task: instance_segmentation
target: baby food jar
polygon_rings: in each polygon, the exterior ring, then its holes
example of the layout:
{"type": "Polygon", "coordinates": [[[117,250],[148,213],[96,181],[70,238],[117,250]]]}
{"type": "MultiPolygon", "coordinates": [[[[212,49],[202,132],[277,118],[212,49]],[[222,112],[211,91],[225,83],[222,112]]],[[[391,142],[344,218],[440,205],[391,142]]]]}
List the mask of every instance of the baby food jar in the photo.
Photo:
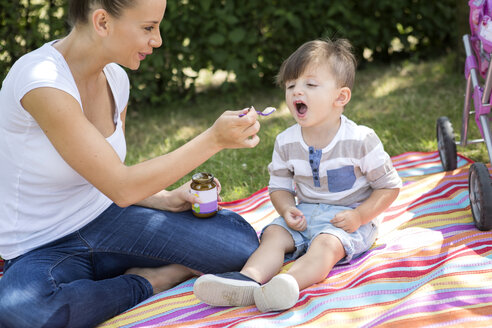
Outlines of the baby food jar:
{"type": "Polygon", "coordinates": [[[214,180],[214,176],[209,173],[197,173],[192,176],[191,193],[199,198],[201,202],[199,203],[194,203],[192,206],[192,211],[195,216],[201,218],[207,218],[212,216],[216,214],[218,209],[217,194],[217,186],[214,180]]]}

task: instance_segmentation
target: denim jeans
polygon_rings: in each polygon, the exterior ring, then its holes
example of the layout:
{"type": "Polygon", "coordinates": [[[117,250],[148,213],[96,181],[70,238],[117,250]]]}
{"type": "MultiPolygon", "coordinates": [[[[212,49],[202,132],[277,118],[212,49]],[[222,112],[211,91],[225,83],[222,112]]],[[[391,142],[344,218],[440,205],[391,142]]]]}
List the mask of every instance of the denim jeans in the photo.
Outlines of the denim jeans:
{"type": "Polygon", "coordinates": [[[175,213],[162,211],[136,206],[121,208],[113,204],[97,218],[82,229],[16,258],[5,262],[4,275],[0,282],[0,327],[92,327],[134,306],[152,295],[152,287],[146,279],[136,275],[124,274],[127,269],[133,267],[157,267],[173,263],[181,264],[204,273],[214,273],[240,270],[248,258],[259,245],[256,231],[239,215],[231,211],[223,210],[213,217],[206,219],[195,218],[190,211],[175,213]]]}

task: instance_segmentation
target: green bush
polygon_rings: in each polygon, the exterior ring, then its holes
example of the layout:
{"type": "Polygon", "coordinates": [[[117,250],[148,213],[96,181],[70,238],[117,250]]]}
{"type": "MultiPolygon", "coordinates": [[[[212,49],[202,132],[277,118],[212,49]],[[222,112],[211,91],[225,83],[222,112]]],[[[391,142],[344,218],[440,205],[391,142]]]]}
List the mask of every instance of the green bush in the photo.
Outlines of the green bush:
{"type": "Polygon", "coordinates": [[[3,80],[12,64],[25,53],[38,47],[50,40],[62,37],[66,33],[68,26],[65,22],[65,7],[66,0],[35,1],[27,0],[16,1],[0,0],[0,79],[3,80]]]}
{"type": "MultiPolygon", "coordinates": [[[[296,0],[251,0],[245,1],[223,0],[169,0],[164,20],[161,27],[164,44],[143,62],[137,75],[130,71],[133,91],[131,102],[145,105],[173,101],[179,99],[186,100],[194,94],[197,72],[204,68],[212,71],[223,70],[236,75],[236,87],[249,88],[272,83],[281,62],[304,41],[322,37],[346,37],[354,44],[359,61],[363,64],[365,60],[387,61],[395,57],[411,57],[419,59],[451,50],[456,43],[457,29],[452,27],[456,19],[456,0],[433,1],[413,0],[345,0],[312,0],[303,2],[296,0]]],[[[18,1],[0,0],[0,80],[4,78],[11,64],[24,53],[38,47],[46,41],[66,35],[68,28],[64,14],[67,0],[24,0],[18,1]]]]}

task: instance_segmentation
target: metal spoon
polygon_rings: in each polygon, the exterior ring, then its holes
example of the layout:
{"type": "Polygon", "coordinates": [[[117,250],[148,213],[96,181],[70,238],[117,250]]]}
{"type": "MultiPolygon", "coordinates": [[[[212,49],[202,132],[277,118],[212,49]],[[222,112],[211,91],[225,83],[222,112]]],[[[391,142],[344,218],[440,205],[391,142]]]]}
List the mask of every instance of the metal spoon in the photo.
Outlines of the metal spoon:
{"type": "MultiPolygon", "coordinates": [[[[276,111],[276,108],[272,107],[268,107],[261,111],[256,111],[259,115],[263,116],[267,116],[271,114],[276,111]]],[[[239,117],[246,115],[246,113],[242,113],[244,114],[240,114],[239,117]]],[[[254,109],[254,107],[250,107],[249,109],[254,109]]]]}

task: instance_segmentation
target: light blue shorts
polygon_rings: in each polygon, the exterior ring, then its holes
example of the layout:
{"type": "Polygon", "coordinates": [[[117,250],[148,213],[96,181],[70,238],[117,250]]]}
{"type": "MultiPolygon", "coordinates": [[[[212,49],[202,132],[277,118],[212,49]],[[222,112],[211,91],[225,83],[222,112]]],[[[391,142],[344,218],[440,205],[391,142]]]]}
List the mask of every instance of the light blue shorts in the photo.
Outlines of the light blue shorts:
{"type": "Polygon", "coordinates": [[[294,260],[305,254],[311,243],[319,234],[324,233],[336,236],[341,242],[344,248],[346,256],[338,262],[339,264],[346,263],[353,259],[361,255],[371,247],[377,236],[378,230],[378,226],[372,221],[360,227],[357,231],[350,233],[334,226],[330,221],[339,211],[352,209],[348,207],[323,204],[317,204],[301,203],[296,207],[302,211],[307,221],[307,227],[305,231],[296,231],[288,227],[285,221],[282,217],[278,217],[263,229],[262,234],[269,225],[278,225],[283,227],[290,233],[294,240],[295,246],[294,252],[285,255],[285,260],[294,260]]]}

